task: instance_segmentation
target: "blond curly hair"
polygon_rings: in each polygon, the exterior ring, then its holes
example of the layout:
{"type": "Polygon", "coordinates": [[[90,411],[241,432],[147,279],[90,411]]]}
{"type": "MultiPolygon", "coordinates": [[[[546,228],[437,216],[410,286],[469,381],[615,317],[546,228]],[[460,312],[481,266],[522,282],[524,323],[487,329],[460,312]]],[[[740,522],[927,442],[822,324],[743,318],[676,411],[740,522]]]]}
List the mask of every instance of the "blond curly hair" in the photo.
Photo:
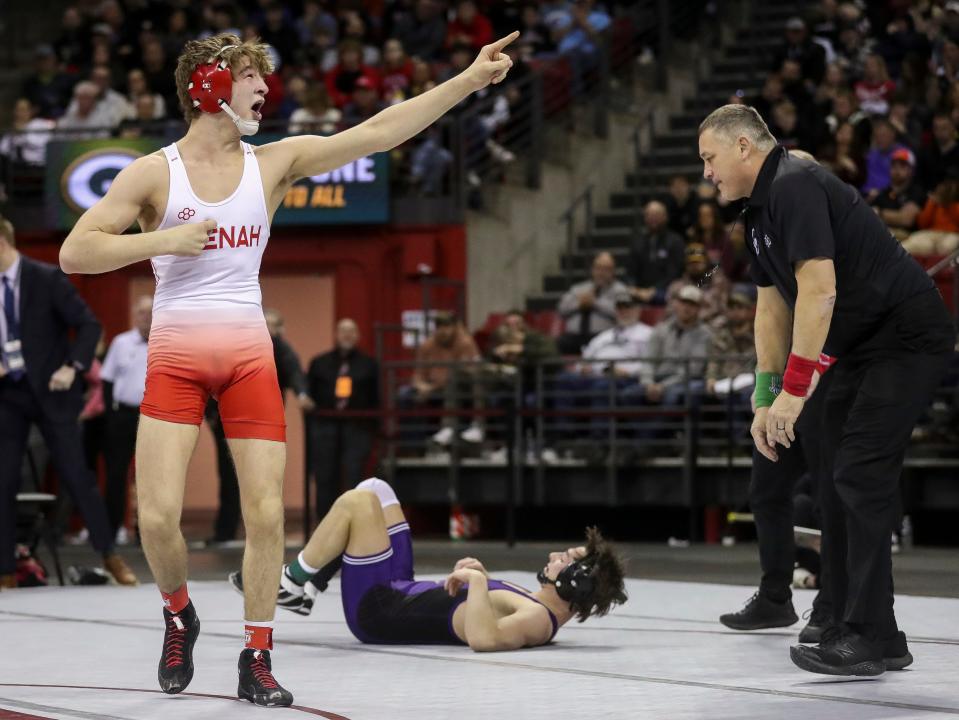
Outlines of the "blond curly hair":
{"type": "Polygon", "coordinates": [[[179,102],[187,124],[200,115],[201,111],[193,106],[188,89],[190,78],[197,66],[209,62],[213,58],[222,57],[235,72],[242,57],[248,58],[254,68],[264,77],[274,71],[273,63],[268,52],[268,45],[259,42],[259,38],[251,41],[242,41],[238,36],[228,33],[222,33],[200,40],[191,40],[186,43],[177,61],[175,80],[179,102]],[[224,51],[223,48],[231,45],[237,46],[224,51]]]}

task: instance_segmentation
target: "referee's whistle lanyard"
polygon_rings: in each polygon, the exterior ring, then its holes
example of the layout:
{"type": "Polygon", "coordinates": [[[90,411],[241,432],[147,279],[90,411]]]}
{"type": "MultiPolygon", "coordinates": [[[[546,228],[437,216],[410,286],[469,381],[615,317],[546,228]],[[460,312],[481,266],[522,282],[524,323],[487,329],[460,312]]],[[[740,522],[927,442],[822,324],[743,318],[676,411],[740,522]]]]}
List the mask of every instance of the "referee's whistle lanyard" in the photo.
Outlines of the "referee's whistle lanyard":
{"type": "Polygon", "coordinates": [[[701,289],[721,267],[731,243],[732,237],[736,228],[737,223],[742,223],[744,228],[744,243],[748,243],[748,239],[746,236],[746,215],[748,210],[748,206],[745,200],[743,200],[743,207],[730,230],[724,238],[720,249],[719,258],[712,268],[705,272],[697,284],[701,289]]]}

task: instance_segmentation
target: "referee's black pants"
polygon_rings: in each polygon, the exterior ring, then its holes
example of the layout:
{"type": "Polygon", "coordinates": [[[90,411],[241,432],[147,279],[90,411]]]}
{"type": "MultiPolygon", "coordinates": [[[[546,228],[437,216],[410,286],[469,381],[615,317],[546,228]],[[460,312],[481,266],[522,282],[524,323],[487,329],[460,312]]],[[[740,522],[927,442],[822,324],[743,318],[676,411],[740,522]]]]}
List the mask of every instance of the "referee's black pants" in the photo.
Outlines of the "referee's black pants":
{"type": "MultiPolygon", "coordinates": [[[[813,481],[813,495],[817,496],[816,487],[823,485],[822,476],[829,472],[828,462],[822,452],[821,425],[826,396],[832,375],[831,370],[823,376],[813,394],[806,403],[797,424],[797,441],[788,448],[777,446],[778,462],[772,462],[754,448],[749,495],[750,505],[756,524],[762,574],[760,585],[760,593],[775,602],[784,602],[791,597],[791,587],[795,562],[794,511],[793,496],[796,482],[808,469],[813,481]]],[[[829,604],[828,583],[828,569],[824,566],[819,578],[820,591],[814,602],[814,607],[821,612],[827,612],[829,604]]]]}
{"type": "Polygon", "coordinates": [[[310,462],[316,481],[316,522],[320,521],[328,513],[336,499],[343,491],[354,487],[365,478],[363,471],[372,448],[374,437],[373,429],[368,422],[334,418],[314,418],[308,428],[310,462]]]}
{"type": "Polygon", "coordinates": [[[126,519],[130,464],[135,452],[137,431],[139,416],[139,406],[132,406],[117,403],[106,411],[106,441],[104,451],[106,470],[105,501],[111,532],[114,537],[126,519]]]}
{"type": "Polygon", "coordinates": [[[906,447],[916,422],[927,407],[946,370],[953,351],[955,332],[952,321],[937,291],[930,291],[901,304],[871,338],[840,359],[829,374],[835,374],[826,394],[823,430],[824,450],[833,460],[833,471],[821,489],[823,524],[823,559],[830,575],[834,617],[849,628],[871,639],[890,637],[898,630],[893,610],[891,536],[899,516],[899,481],[906,447]]]}

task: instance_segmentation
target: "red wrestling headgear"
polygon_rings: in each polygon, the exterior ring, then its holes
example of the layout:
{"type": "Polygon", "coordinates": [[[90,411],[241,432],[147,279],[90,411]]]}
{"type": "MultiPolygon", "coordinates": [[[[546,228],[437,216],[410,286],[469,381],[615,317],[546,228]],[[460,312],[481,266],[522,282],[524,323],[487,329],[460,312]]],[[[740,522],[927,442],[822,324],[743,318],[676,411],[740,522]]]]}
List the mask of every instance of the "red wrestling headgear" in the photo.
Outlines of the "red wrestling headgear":
{"type": "Polygon", "coordinates": [[[254,135],[258,130],[259,122],[255,120],[242,120],[231,107],[233,76],[226,59],[216,59],[226,51],[240,46],[234,45],[226,45],[208,62],[197,66],[191,75],[187,90],[194,107],[208,113],[225,112],[233,121],[242,135],[254,135]]]}
{"type": "MultiPolygon", "coordinates": [[[[232,74],[227,63],[224,59],[215,60],[208,63],[198,65],[191,75],[188,90],[194,107],[208,113],[218,113],[222,108],[222,104],[228,104],[232,97],[232,74]]],[[[225,50],[236,46],[226,46],[225,50]]]]}

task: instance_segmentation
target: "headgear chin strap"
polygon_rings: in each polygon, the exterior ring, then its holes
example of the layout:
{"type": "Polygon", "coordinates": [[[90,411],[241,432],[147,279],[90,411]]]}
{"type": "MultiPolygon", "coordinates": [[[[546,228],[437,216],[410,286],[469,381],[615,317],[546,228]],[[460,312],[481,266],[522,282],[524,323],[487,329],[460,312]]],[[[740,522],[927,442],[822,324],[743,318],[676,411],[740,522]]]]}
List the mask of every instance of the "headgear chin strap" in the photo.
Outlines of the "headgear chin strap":
{"type": "Polygon", "coordinates": [[[236,45],[226,45],[207,63],[198,65],[191,75],[188,90],[194,107],[211,114],[223,111],[231,118],[241,135],[255,135],[259,128],[259,122],[255,120],[246,120],[239,117],[229,104],[232,98],[232,74],[225,59],[216,60],[223,52],[239,47],[236,45]]]}
{"type": "Polygon", "coordinates": [[[591,598],[595,588],[595,583],[591,573],[593,568],[587,557],[567,565],[558,575],[554,581],[547,576],[545,568],[540,570],[536,579],[543,585],[550,584],[554,585],[558,596],[565,601],[581,607],[589,607],[591,598]]]}

